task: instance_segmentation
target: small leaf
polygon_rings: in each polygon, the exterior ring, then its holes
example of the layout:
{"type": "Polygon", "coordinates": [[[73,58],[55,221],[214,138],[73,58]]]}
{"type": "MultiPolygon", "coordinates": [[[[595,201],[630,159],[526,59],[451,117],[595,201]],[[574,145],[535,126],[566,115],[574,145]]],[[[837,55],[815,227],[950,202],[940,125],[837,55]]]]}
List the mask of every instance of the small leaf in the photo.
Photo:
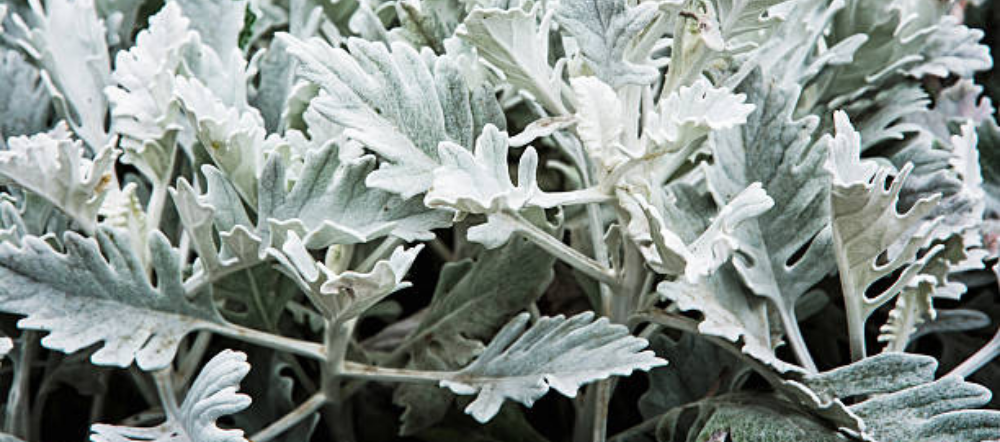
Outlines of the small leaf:
{"type": "Polygon", "coordinates": [[[466,17],[463,28],[457,30],[456,35],[475,46],[480,56],[503,72],[509,83],[530,93],[553,115],[565,115],[567,111],[560,97],[562,82],[558,72],[554,71],[548,62],[549,38],[549,15],[542,19],[541,25],[537,24],[538,4],[528,12],[521,8],[503,9],[475,9],[466,17]]]}
{"type": "MultiPolygon", "coordinates": [[[[514,240],[497,249],[484,251],[474,259],[448,263],[443,267],[426,314],[421,317],[417,326],[403,342],[402,347],[410,357],[407,368],[443,370],[456,370],[467,364],[483,350],[482,341],[488,340],[513,316],[541,297],[552,281],[554,257],[528,241],[514,240]],[[508,278],[516,272],[517,278],[508,278]]],[[[394,402],[406,408],[402,417],[401,433],[405,435],[413,434],[439,422],[451,405],[452,397],[448,392],[432,386],[418,385],[401,385],[396,390],[394,402]]]]}
{"type": "Polygon", "coordinates": [[[389,295],[397,291],[410,287],[412,284],[403,280],[423,246],[422,244],[407,249],[402,246],[397,247],[387,260],[378,261],[370,272],[364,273],[349,271],[330,276],[321,287],[321,293],[330,297],[337,313],[337,319],[341,321],[357,317],[389,295]]]}
{"type": "Polygon", "coordinates": [[[583,384],[607,378],[614,375],[627,376],[634,370],[647,370],[667,363],[653,355],[652,351],[640,351],[648,345],[645,340],[631,336],[624,325],[611,324],[604,317],[594,320],[593,312],[586,312],[568,319],[562,316],[543,317],[528,329],[529,315],[525,313],[515,318],[503,328],[474,362],[456,373],[455,377],[440,382],[441,386],[463,395],[478,394],[465,411],[482,423],[496,415],[505,399],[511,399],[530,406],[551,388],[569,397],[574,397],[583,384]]]}
{"type": "Polygon", "coordinates": [[[519,179],[516,188],[511,181],[507,166],[508,146],[507,135],[489,124],[477,140],[474,155],[456,144],[445,142],[439,146],[439,156],[443,165],[434,171],[434,180],[424,199],[425,205],[432,208],[445,207],[461,212],[477,214],[497,213],[506,210],[517,211],[528,204],[533,194],[539,192],[536,182],[537,154],[533,148],[527,148],[521,158],[518,171],[519,179]]]}
{"type": "Polygon", "coordinates": [[[207,362],[192,384],[178,411],[166,409],[166,422],[156,427],[147,428],[94,424],[91,428],[91,440],[95,442],[138,442],[142,441],[163,442],[247,442],[242,430],[236,429],[225,430],[218,427],[216,421],[221,417],[238,413],[250,406],[252,400],[249,396],[238,393],[239,384],[250,370],[250,366],[246,361],[246,354],[230,350],[224,350],[207,362]]]}
{"type": "Polygon", "coordinates": [[[668,227],[664,220],[664,212],[677,210],[665,204],[656,208],[640,195],[628,195],[635,203],[625,203],[625,208],[632,216],[626,230],[639,247],[649,265],[657,272],[672,275],[683,275],[687,282],[694,283],[727,262],[735,251],[740,248],[740,242],[735,233],[740,225],[768,211],[773,205],[773,201],[764,191],[760,183],[755,181],[735,196],[715,215],[714,219],[699,236],[688,244],[668,227]]]}
{"type": "Polygon", "coordinates": [[[26,40],[15,40],[33,58],[37,60],[43,69],[42,77],[56,106],[57,112],[93,152],[109,142],[105,127],[107,104],[104,88],[111,83],[110,63],[104,23],[99,17],[93,0],[51,0],[46,2],[42,10],[42,2],[30,2],[32,16],[27,22],[33,25],[29,28],[21,18],[15,21],[26,40]]]}
{"type": "Polygon", "coordinates": [[[122,161],[135,165],[147,177],[156,182],[165,182],[174,153],[173,139],[181,126],[180,116],[174,101],[174,75],[181,63],[183,46],[192,41],[194,35],[188,28],[189,21],[181,15],[180,7],[174,2],[168,2],[159,12],[149,18],[149,26],[136,37],[137,43],[130,50],[119,52],[115,59],[115,70],[112,75],[115,85],[104,89],[112,106],[112,125],[114,133],[120,134],[119,141],[125,153],[122,161]]]}
{"type": "Polygon", "coordinates": [[[265,154],[277,148],[283,141],[276,135],[267,136],[262,119],[257,111],[251,108],[242,111],[235,107],[228,106],[198,79],[178,77],[175,80],[175,92],[196,131],[198,139],[215,164],[232,183],[244,200],[252,206],[257,206],[257,181],[263,167],[265,154]]]}
{"type": "Polygon", "coordinates": [[[21,136],[8,139],[9,149],[0,152],[0,175],[51,203],[79,223],[83,230],[91,232],[95,229],[98,212],[111,181],[113,169],[118,152],[113,146],[106,146],[98,151],[93,161],[84,157],[85,152],[82,142],[71,139],[65,124],[61,123],[48,132],[35,134],[30,137],[21,136]]]}
{"type": "Polygon", "coordinates": [[[625,121],[621,102],[613,89],[596,77],[577,77],[570,80],[577,100],[576,109],[577,126],[576,131],[588,154],[592,158],[601,166],[599,173],[608,174],[614,167],[628,160],[627,152],[621,142],[625,121]]]}
{"type": "Polygon", "coordinates": [[[733,94],[729,89],[713,87],[707,80],[699,79],[690,86],[683,86],[659,101],[650,127],[644,131],[644,136],[648,136],[658,149],[670,151],[678,150],[712,131],[730,128],[743,124],[754,109],[756,105],[745,103],[746,94],[733,94]]]}

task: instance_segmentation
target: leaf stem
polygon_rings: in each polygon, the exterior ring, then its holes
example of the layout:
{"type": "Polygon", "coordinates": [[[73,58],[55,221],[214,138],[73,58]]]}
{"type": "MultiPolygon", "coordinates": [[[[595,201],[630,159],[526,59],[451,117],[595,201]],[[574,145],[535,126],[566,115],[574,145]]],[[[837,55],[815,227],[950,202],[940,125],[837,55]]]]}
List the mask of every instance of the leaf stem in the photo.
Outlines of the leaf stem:
{"type": "Polygon", "coordinates": [[[359,363],[351,361],[345,361],[341,375],[353,378],[377,381],[412,383],[436,383],[442,380],[446,380],[455,376],[455,372],[414,370],[382,367],[359,363]]]}
{"type": "Polygon", "coordinates": [[[317,392],[304,402],[287,414],[250,437],[249,440],[256,442],[267,442],[283,433],[318,411],[327,401],[327,397],[321,392],[317,392]]]}
{"type": "Polygon", "coordinates": [[[164,413],[168,420],[179,416],[180,411],[176,398],[176,394],[174,387],[172,367],[168,367],[154,372],[153,374],[157,391],[164,409],[164,413]]]}
{"type": "Polygon", "coordinates": [[[602,283],[606,284],[612,287],[617,287],[617,279],[615,274],[612,270],[560,241],[515,213],[502,212],[495,215],[503,218],[516,226],[516,230],[541,248],[572,267],[602,283]]]}
{"type": "Polygon", "coordinates": [[[322,361],[327,361],[327,355],[322,345],[312,342],[295,339],[260,331],[254,329],[233,324],[217,324],[211,323],[205,328],[220,335],[255,344],[270,348],[276,349],[322,361]]]}
{"type": "MultiPolygon", "coordinates": [[[[845,243],[836,223],[832,223],[833,247],[839,273],[839,278],[841,285],[847,319],[851,359],[854,363],[866,357],[865,326],[866,317],[863,299],[864,294],[856,293],[850,279],[851,274],[849,261],[842,251],[845,243]]],[[[833,210],[831,197],[831,211],[833,210]]]]}
{"type": "Polygon", "coordinates": [[[174,146],[170,155],[170,159],[161,181],[153,181],[151,194],[147,207],[147,226],[152,229],[158,229],[162,216],[167,198],[170,179],[172,176],[180,149],[176,149],[176,143],[172,143],[174,146]]]}
{"type": "Polygon", "coordinates": [[[793,310],[777,308],[782,321],[785,334],[796,357],[799,362],[805,369],[811,373],[817,373],[818,369],[813,359],[805,342],[793,310]]]}
{"type": "Polygon", "coordinates": [[[188,351],[184,356],[178,368],[177,373],[181,385],[187,385],[193,376],[205,353],[211,341],[212,333],[205,330],[198,332],[188,351]]]}
{"type": "Polygon", "coordinates": [[[198,272],[187,279],[184,283],[184,289],[189,298],[192,297],[201,290],[219,280],[234,273],[250,268],[263,262],[260,260],[248,260],[246,261],[240,261],[231,265],[219,269],[213,273],[208,273],[204,270],[198,272]]]}

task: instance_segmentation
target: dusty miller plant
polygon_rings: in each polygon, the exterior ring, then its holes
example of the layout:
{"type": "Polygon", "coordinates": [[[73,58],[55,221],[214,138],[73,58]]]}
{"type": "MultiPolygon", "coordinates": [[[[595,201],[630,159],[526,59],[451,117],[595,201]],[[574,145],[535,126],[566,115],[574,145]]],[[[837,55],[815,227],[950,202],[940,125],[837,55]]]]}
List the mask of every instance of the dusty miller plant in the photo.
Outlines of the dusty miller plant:
{"type": "Polygon", "coordinates": [[[986,270],[997,254],[987,235],[1000,206],[1000,129],[972,76],[993,66],[981,32],[962,25],[963,2],[929,0],[48,0],[1,2],[0,109],[0,311],[6,312],[3,373],[9,381],[2,422],[3,440],[45,440],[56,387],[70,383],[88,402],[90,440],[200,442],[419,439],[545,440],[778,441],[978,441],[1000,439],[1000,412],[985,409],[991,390],[965,380],[1000,352],[997,337],[949,373],[939,372],[937,358],[919,354],[918,339],[984,326],[985,315],[959,303],[967,288],[993,285],[986,270]],[[837,328],[804,328],[805,320],[820,317],[837,328]],[[556,422],[541,435],[536,410],[556,422]]]}

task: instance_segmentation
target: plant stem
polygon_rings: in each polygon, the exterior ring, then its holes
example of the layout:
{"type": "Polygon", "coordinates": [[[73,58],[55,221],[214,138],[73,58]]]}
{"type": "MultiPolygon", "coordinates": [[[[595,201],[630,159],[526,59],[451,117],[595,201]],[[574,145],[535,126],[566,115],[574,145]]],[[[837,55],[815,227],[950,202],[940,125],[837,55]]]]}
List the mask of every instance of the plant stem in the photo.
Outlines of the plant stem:
{"type": "Polygon", "coordinates": [[[342,376],[354,378],[377,381],[412,383],[434,383],[454,377],[455,372],[413,370],[407,369],[388,368],[364,364],[351,361],[345,361],[342,376]]]}
{"type": "Polygon", "coordinates": [[[211,340],[212,334],[208,331],[203,330],[198,332],[189,350],[178,367],[177,373],[180,385],[186,385],[193,376],[205,353],[211,340]]]}
{"type": "Polygon", "coordinates": [[[177,402],[173,379],[172,367],[168,366],[169,367],[156,371],[153,373],[158,395],[163,406],[164,412],[168,419],[178,416],[180,409],[177,402]]]}
{"type": "Polygon", "coordinates": [[[1000,328],[987,344],[951,371],[947,376],[958,376],[966,378],[974,373],[1000,355],[1000,328]]]}
{"type": "Polygon", "coordinates": [[[845,307],[849,337],[851,359],[855,362],[861,360],[866,356],[865,329],[864,331],[866,317],[864,311],[863,298],[864,294],[856,293],[850,279],[851,272],[849,262],[842,252],[844,242],[836,223],[832,223],[832,229],[834,254],[836,259],[845,307]]]}
{"type": "Polygon", "coordinates": [[[790,309],[777,308],[781,318],[787,339],[800,364],[811,373],[817,373],[818,370],[805,342],[794,313],[794,306],[790,309]]]}
{"type": "Polygon", "coordinates": [[[168,193],[169,183],[172,176],[180,149],[177,149],[176,143],[172,143],[173,147],[169,162],[166,168],[162,181],[152,180],[152,190],[147,207],[147,226],[151,229],[158,229],[164,209],[168,193]]]}
{"type": "Polygon", "coordinates": [[[315,343],[272,334],[233,324],[227,324],[223,325],[211,323],[206,329],[221,335],[267,347],[292,353],[322,361],[327,360],[327,356],[322,345],[315,343]]]}
{"type": "Polygon", "coordinates": [[[21,342],[16,367],[7,400],[4,427],[4,431],[15,436],[27,439],[30,426],[28,417],[31,409],[30,396],[32,364],[38,349],[38,331],[27,330],[22,333],[21,342]]]}
{"type": "Polygon", "coordinates": [[[555,238],[517,214],[504,212],[493,216],[501,217],[516,226],[516,230],[541,248],[572,267],[602,283],[607,284],[612,287],[617,286],[616,276],[611,269],[590,258],[555,238]]]}
{"type": "Polygon", "coordinates": [[[311,415],[319,410],[327,401],[326,396],[321,392],[317,392],[296,408],[284,416],[253,435],[248,439],[257,442],[267,442],[280,435],[311,415]]]}
{"type": "Polygon", "coordinates": [[[336,440],[350,442],[354,440],[353,427],[349,424],[352,422],[346,396],[342,395],[341,388],[342,379],[345,371],[345,363],[346,353],[358,318],[354,318],[341,322],[327,319],[325,323],[324,340],[324,351],[327,357],[326,361],[321,368],[321,385],[320,390],[327,398],[323,413],[332,437],[336,440]]]}
{"type": "Polygon", "coordinates": [[[229,266],[219,269],[213,273],[209,274],[203,270],[189,277],[184,283],[184,289],[189,298],[193,296],[204,288],[221,279],[232,274],[254,266],[264,262],[257,260],[241,261],[229,266]]]}

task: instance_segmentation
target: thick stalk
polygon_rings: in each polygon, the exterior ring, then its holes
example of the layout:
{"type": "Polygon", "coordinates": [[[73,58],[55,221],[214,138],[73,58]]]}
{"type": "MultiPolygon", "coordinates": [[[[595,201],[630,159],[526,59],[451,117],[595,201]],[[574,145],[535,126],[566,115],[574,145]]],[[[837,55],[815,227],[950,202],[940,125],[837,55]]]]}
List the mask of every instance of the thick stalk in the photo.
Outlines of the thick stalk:
{"type": "Polygon", "coordinates": [[[346,355],[357,319],[355,318],[342,322],[327,320],[324,338],[324,344],[327,357],[326,363],[322,367],[320,392],[328,399],[322,410],[333,440],[350,442],[354,440],[353,429],[345,402],[348,398],[341,394],[341,384],[345,369],[345,361],[346,355]]]}

